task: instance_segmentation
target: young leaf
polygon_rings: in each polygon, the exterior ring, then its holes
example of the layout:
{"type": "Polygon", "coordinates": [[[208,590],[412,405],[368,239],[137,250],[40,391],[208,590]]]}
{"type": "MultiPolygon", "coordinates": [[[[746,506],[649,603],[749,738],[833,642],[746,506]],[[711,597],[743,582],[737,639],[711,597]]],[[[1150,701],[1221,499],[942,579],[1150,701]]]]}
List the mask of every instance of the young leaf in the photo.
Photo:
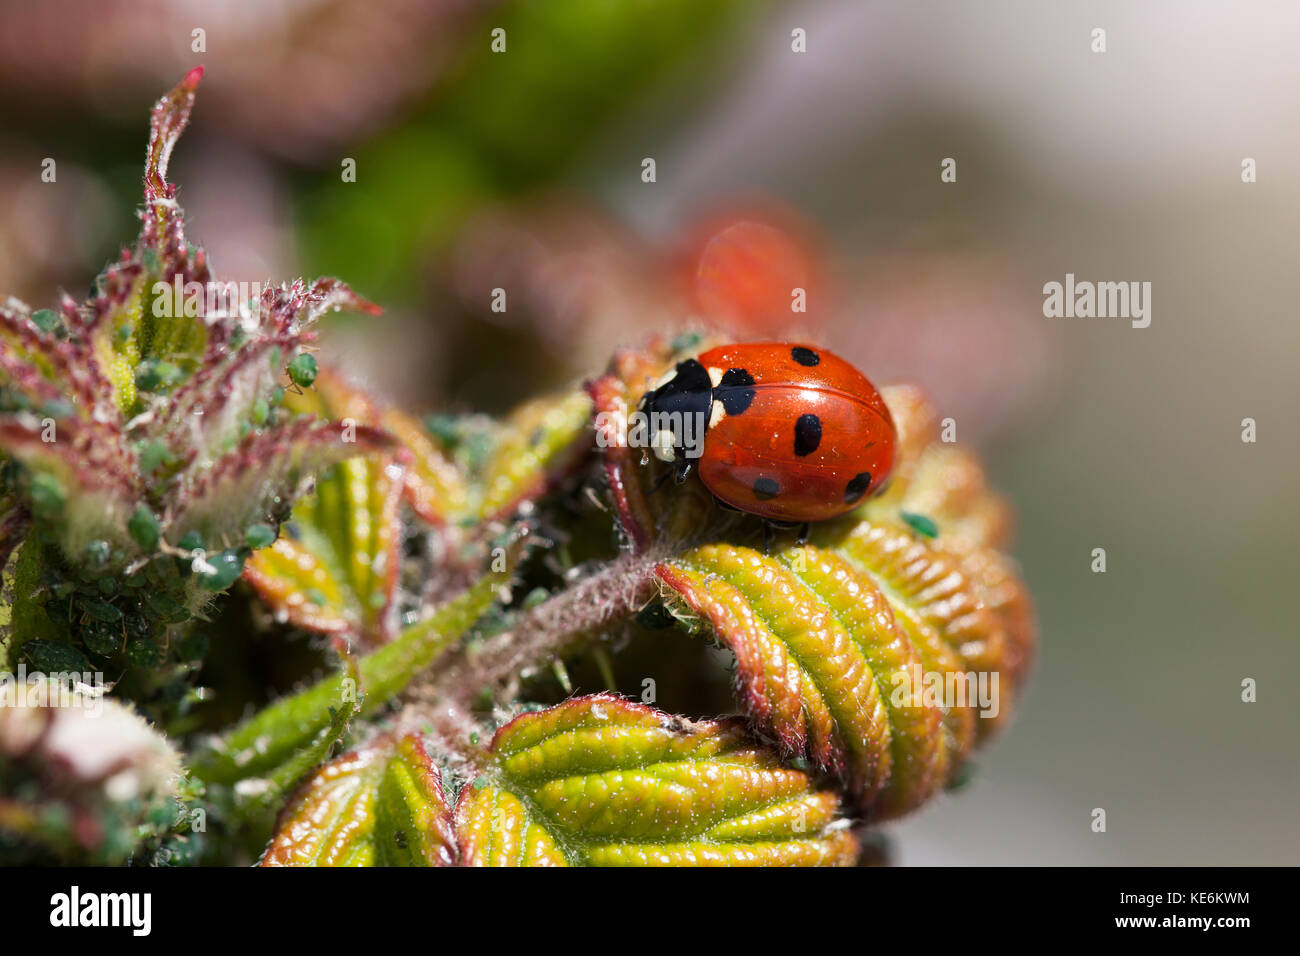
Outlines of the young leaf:
{"type": "Polygon", "coordinates": [[[850,865],[859,850],[833,794],[815,790],[804,772],[782,766],[771,752],[753,745],[735,721],[693,723],[605,694],[571,700],[544,711],[521,715],[499,730],[490,747],[492,766],[461,793],[456,810],[456,829],[463,863],[480,866],[557,865],[850,865]]]}
{"type": "Polygon", "coordinates": [[[343,429],[322,421],[293,421],[273,408],[281,383],[310,378],[312,326],[324,312],[343,308],[372,313],[377,310],[334,278],[278,284],[256,295],[213,279],[204,251],[187,240],[176,186],[166,178],[171,154],[188,122],[203,70],[197,67],[153,107],[144,173],[144,200],[139,238],[97,277],[87,300],[80,304],[65,295],[54,310],[33,311],[11,298],[0,303],[0,450],[7,463],[4,492],[17,492],[0,519],[0,552],[9,551],[26,524],[51,535],[62,555],[48,565],[57,586],[72,585],[73,621],[104,595],[85,592],[111,574],[120,594],[106,599],[139,614],[140,646],[151,645],[175,619],[175,611],[158,612],[154,604],[194,614],[234,581],[249,550],[248,527],[277,527],[315,470],[392,443],[373,428],[343,429]],[[159,601],[141,601],[132,596],[146,586],[159,601]],[[182,571],[181,542],[193,564],[182,571]]]}
{"type": "Polygon", "coordinates": [[[317,481],[315,493],[298,501],[285,532],[271,547],[252,554],[243,574],[271,609],[296,625],[312,631],[361,637],[369,645],[391,640],[394,624],[393,606],[400,560],[401,530],[399,505],[404,483],[404,469],[389,457],[357,457],[337,464],[317,481]]]}
{"type": "Polygon", "coordinates": [[[261,860],[261,866],[445,866],[453,862],[454,844],[449,810],[442,790],[438,770],[415,734],[398,738],[386,737],[325,764],[304,782],[278,817],[275,834],[261,860]]]}

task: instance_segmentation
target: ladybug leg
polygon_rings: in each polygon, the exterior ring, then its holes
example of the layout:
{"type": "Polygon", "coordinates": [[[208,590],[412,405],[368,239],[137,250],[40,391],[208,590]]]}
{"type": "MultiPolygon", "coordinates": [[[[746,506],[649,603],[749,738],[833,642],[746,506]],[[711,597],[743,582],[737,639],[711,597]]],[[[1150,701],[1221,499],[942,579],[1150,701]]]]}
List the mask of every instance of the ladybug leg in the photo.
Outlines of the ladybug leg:
{"type": "Polygon", "coordinates": [[[806,544],[810,536],[811,526],[810,522],[804,522],[800,527],[795,546],[802,547],[806,544]]]}
{"type": "Polygon", "coordinates": [[[680,485],[686,481],[692,469],[692,464],[690,460],[684,458],[676,466],[675,475],[676,483],[680,485]]]}
{"type": "Polygon", "coordinates": [[[773,524],[765,519],[763,522],[764,538],[764,555],[770,555],[774,533],[773,524]]]}

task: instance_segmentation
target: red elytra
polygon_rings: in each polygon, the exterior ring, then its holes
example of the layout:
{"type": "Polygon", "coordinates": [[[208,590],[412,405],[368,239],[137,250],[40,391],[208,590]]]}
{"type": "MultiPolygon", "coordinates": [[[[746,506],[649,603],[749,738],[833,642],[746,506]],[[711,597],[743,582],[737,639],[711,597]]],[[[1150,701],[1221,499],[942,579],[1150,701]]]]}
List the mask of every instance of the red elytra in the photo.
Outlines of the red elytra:
{"type": "Polygon", "coordinates": [[[821,347],[796,343],[747,343],[718,347],[681,363],[641,400],[641,410],[702,415],[709,421],[699,458],[691,459],[679,433],[669,457],[677,463],[679,481],[694,466],[707,489],[725,504],[776,522],[801,523],[828,520],[852,510],[867,496],[883,487],[893,466],[897,433],[889,411],[876,387],[852,365],[821,347]]]}

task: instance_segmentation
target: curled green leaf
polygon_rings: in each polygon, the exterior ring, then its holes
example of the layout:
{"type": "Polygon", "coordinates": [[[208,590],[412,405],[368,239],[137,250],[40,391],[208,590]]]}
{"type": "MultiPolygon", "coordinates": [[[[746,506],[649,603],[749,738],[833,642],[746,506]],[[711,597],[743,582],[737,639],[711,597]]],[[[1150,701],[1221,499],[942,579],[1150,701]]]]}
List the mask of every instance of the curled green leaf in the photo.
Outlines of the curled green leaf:
{"type": "Polygon", "coordinates": [[[521,715],[499,730],[490,747],[492,767],[461,794],[455,815],[462,863],[481,866],[556,865],[635,866],[662,865],[850,865],[856,860],[858,847],[833,793],[815,789],[805,772],[783,766],[771,752],[755,745],[736,721],[690,722],[608,694],[573,699],[544,711],[521,715]]]}
{"type": "Polygon", "coordinates": [[[261,859],[261,866],[441,866],[453,863],[454,843],[450,816],[437,769],[417,736],[407,735],[399,738],[385,737],[323,765],[300,787],[278,817],[275,834],[261,859]]]}

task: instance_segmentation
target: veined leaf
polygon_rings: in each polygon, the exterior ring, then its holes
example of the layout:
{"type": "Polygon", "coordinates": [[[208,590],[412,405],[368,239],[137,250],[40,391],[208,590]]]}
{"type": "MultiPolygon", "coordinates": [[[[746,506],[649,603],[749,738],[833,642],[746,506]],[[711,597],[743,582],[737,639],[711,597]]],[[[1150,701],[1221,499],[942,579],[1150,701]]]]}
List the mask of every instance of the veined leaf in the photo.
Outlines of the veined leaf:
{"type": "Polygon", "coordinates": [[[498,731],[489,749],[493,762],[491,770],[461,793],[455,816],[462,861],[470,865],[849,865],[855,861],[858,847],[832,793],[815,790],[804,772],[782,766],[771,752],[754,746],[736,721],[691,723],[609,694],[574,699],[541,712],[523,714],[498,731]]]}
{"type": "Polygon", "coordinates": [[[641,452],[609,440],[646,387],[673,359],[662,348],[655,354],[624,352],[589,390],[610,429],[602,450],[616,513],[633,550],[664,552],[655,573],[681,619],[702,621],[735,653],[737,690],[747,716],[790,757],[803,757],[845,781],[860,811],[878,819],[906,813],[951,781],[977,740],[1006,720],[1017,684],[1032,654],[1034,626],[1029,597],[1010,559],[997,550],[1009,539],[1009,508],[986,487],[979,463],[969,452],[938,442],[936,415],[919,391],[904,387],[883,390],[899,430],[899,455],[889,488],[842,519],[817,525],[806,548],[784,544],[764,553],[749,544],[759,536],[758,520],[722,516],[697,481],[652,498],[646,491],[659,466],[643,467],[641,452]]]}
{"type": "Polygon", "coordinates": [[[415,734],[396,738],[384,738],[323,765],[302,785],[278,817],[276,831],[261,861],[261,866],[441,866],[453,863],[454,843],[450,814],[435,765],[415,734]]]}
{"type": "Polygon", "coordinates": [[[390,640],[394,626],[393,601],[395,596],[400,559],[401,531],[399,504],[404,485],[404,469],[390,457],[373,455],[341,461],[318,479],[314,494],[300,499],[282,536],[270,547],[253,553],[243,575],[272,609],[300,627],[323,633],[356,635],[373,644],[390,640]]]}
{"type": "Polygon", "coordinates": [[[944,783],[953,758],[953,737],[943,732],[944,709],[932,704],[896,700],[893,689],[931,663],[909,639],[885,596],[869,577],[838,554],[809,545],[767,556],[747,548],[721,544],[694,548],[657,567],[659,577],[705,619],[737,655],[737,677],[748,715],[775,735],[785,753],[811,756],[823,768],[846,777],[862,806],[890,816],[919,805],[944,783]]]}

